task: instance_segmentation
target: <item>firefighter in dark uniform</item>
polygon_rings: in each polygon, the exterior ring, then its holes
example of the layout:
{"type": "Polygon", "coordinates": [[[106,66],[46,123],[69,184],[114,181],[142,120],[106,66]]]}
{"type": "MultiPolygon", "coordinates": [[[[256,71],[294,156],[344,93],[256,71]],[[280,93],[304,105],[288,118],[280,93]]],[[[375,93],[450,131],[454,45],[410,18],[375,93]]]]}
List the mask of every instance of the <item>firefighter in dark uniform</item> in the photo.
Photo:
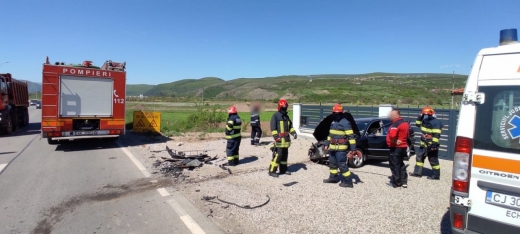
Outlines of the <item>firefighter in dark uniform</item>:
{"type": "Polygon", "coordinates": [[[433,172],[431,176],[428,176],[428,179],[435,180],[440,180],[440,167],[438,158],[439,146],[439,142],[442,131],[443,125],[441,121],[434,117],[434,110],[429,107],[425,107],[422,111],[420,116],[416,119],[416,126],[421,129],[421,133],[420,151],[417,155],[415,168],[413,173],[410,173],[410,176],[418,177],[422,177],[422,171],[424,164],[425,158],[427,157],[430,163],[433,172]]]}
{"type": "Polygon", "coordinates": [[[260,106],[259,104],[255,104],[252,109],[251,111],[251,115],[250,124],[252,129],[251,132],[251,145],[258,145],[260,140],[260,138],[262,135],[262,130],[260,124],[260,118],[259,114],[260,110],[260,106]]]}
{"type": "Polygon", "coordinates": [[[226,149],[226,153],[228,161],[228,166],[235,166],[239,164],[239,149],[241,141],[241,128],[242,122],[239,116],[238,116],[236,107],[230,106],[228,109],[228,117],[226,125],[225,133],[225,137],[227,141],[226,149]]]}
{"type": "Polygon", "coordinates": [[[351,173],[347,165],[347,154],[356,153],[356,137],[349,121],[343,116],[343,108],[340,104],[336,104],[333,108],[333,113],[335,117],[330,126],[329,135],[325,144],[329,151],[329,170],[330,174],[328,179],[323,180],[324,183],[336,183],[342,181],[338,186],[352,188],[353,186],[351,177],[351,173]]]}
{"type": "Polygon", "coordinates": [[[272,134],[275,141],[274,145],[276,152],[275,150],[274,156],[270,164],[269,171],[270,176],[276,177],[280,174],[285,174],[290,175],[291,173],[287,171],[288,167],[287,163],[288,157],[288,149],[291,143],[290,134],[297,140],[297,134],[287,113],[288,104],[286,100],[282,99],[278,103],[278,111],[274,113],[271,119],[270,125],[272,134]],[[275,172],[279,169],[279,174],[275,172]]]}

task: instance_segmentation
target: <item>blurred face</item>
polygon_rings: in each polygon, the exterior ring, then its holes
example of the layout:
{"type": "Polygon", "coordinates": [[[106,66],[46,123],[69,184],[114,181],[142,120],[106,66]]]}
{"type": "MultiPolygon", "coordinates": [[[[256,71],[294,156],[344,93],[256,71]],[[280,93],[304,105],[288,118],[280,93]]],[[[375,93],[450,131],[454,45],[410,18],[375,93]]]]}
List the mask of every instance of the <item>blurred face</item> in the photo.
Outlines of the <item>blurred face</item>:
{"type": "Polygon", "coordinates": [[[394,121],[395,120],[398,118],[399,118],[399,113],[398,115],[397,111],[391,111],[389,115],[390,120],[394,121]]]}

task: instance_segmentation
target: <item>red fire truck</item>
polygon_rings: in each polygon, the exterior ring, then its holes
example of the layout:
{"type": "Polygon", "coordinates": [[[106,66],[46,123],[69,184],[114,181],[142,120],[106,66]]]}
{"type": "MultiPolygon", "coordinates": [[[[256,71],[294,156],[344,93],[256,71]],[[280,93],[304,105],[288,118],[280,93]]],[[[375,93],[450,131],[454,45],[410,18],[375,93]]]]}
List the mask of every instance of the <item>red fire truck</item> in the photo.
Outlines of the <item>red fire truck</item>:
{"type": "Polygon", "coordinates": [[[81,64],[74,65],[61,62],[50,64],[48,56],[43,66],[42,91],[42,125],[41,132],[43,138],[47,138],[48,144],[57,144],[61,141],[95,138],[105,138],[114,140],[125,133],[125,108],[126,86],[126,62],[118,63],[108,60],[100,67],[94,66],[91,61],[85,61],[81,64]]]}
{"type": "Polygon", "coordinates": [[[19,128],[29,124],[29,116],[28,112],[29,102],[28,86],[26,82],[19,81],[13,78],[9,72],[5,74],[0,74],[0,131],[4,134],[9,134],[19,128]]]}

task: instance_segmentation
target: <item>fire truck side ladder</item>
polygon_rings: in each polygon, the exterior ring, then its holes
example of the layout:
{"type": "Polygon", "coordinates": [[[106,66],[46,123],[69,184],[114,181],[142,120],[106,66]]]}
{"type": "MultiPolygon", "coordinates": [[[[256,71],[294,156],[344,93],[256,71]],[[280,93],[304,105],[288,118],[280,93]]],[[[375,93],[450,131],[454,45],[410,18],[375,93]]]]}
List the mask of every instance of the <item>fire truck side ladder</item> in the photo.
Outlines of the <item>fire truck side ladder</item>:
{"type": "Polygon", "coordinates": [[[59,101],[58,99],[60,90],[59,87],[59,75],[56,73],[48,72],[44,72],[43,76],[44,78],[42,84],[42,129],[50,129],[54,130],[59,125],[57,124],[58,118],[58,107],[59,101]],[[44,121],[47,119],[49,121],[44,121]]]}

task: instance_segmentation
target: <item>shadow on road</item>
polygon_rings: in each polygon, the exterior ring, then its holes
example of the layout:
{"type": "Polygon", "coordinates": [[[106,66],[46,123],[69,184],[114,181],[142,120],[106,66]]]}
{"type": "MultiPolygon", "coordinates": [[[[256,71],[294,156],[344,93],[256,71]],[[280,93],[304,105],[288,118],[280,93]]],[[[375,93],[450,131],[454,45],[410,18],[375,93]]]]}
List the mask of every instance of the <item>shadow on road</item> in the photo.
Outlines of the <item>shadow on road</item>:
{"type": "Polygon", "coordinates": [[[245,164],[253,162],[258,160],[258,157],[256,156],[249,156],[251,157],[246,157],[242,159],[239,160],[239,164],[245,164]]]}
{"type": "Polygon", "coordinates": [[[16,131],[13,132],[9,135],[0,135],[0,138],[4,137],[5,138],[10,137],[14,137],[28,135],[36,135],[41,133],[41,123],[39,122],[35,123],[30,123],[25,127],[21,128],[16,131]]]}
{"type": "Polygon", "coordinates": [[[84,151],[93,150],[106,149],[119,148],[119,146],[113,141],[107,141],[107,139],[84,139],[86,140],[66,141],[60,141],[59,145],[57,145],[55,151],[71,152],[78,151],[84,151]]]}
{"type": "Polygon", "coordinates": [[[145,145],[156,144],[164,143],[172,140],[171,138],[164,136],[160,134],[152,133],[133,133],[132,131],[128,130],[127,129],[126,135],[122,136],[120,140],[123,145],[128,147],[145,145]]]}
{"type": "Polygon", "coordinates": [[[441,220],[440,225],[440,233],[445,234],[450,234],[452,233],[451,226],[450,214],[449,207],[447,211],[445,214],[444,214],[441,220]]]}
{"type": "Polygon", "coordinates": [[[292,164],[288,166],[288,171],[292,172],[296,172],[300,170],[301,169],[307,170],[307,168],[306,164],[300,163],[295,163],[297,164],[292,164]]]}

